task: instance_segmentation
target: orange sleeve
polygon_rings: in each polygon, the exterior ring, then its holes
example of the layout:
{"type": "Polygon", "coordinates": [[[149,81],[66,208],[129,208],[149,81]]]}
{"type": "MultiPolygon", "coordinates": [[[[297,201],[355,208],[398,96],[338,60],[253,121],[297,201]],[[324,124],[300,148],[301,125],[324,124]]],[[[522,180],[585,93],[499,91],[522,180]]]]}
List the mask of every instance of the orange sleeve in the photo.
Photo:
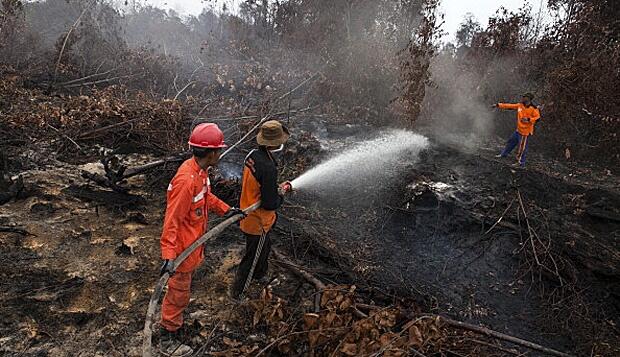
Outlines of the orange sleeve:
{"type": "Polygon", "coordinates": [[[519,106],[518,104],[504,103],[498,103],[498,108],[501,109],[513,110],[517,110],[519,106]]]}
{"type": "Polygon", "coordinates": [[[534,116],[530,118],[531,122],[534,124],[539,118],[540,120],[541,114],[540,116],[540,111],[539,109],[535,109],[535,111],[533,112],[535,112],[534,116]]]}
{"type": "Polygon", "coordinates": [[[187,176],[179,175],[173,179],[169,187],[163,230],[160,241],[162,259],[175,259],[177,255],[178,232],[181,224],[188,214],[191,207],[193,190],[192,183],[187,176]]]}
{"type": "Polygon", "coordinates": [[[230,206],[221,200],[216,196],[209,190],[209,192],[207,196],[207,203],[209,210],[213,211],[220,216],[224,215],[230,210],[230,206]]]}

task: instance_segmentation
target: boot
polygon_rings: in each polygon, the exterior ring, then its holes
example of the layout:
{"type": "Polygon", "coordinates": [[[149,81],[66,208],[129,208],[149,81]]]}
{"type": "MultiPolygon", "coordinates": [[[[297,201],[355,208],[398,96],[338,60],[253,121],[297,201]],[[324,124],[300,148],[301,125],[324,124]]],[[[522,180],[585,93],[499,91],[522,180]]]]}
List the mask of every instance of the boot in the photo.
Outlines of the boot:
{"type": "Polygon", "coordinates": [[[163,328],[160,331],[160,352],[163,356],[176,357],[181,357],[190,356],[193,352],[192,348],[184,344],[179,341],[176,333],[167,330],[163,328]]]}

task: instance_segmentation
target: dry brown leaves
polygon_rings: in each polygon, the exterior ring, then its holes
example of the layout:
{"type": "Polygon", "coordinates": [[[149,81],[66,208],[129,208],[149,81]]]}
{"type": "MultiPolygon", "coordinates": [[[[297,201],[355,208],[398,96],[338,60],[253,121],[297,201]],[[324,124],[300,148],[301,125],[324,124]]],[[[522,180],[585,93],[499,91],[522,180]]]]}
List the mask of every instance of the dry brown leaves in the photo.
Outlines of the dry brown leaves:
{"type": "Polygon", "coordinates": [[[228,348],[224,351],[212,352],[208,353],[212,356],[228,357],[245,356],[255,354],[259,350],[259,346],[257,344],[245,345],[241,342],[224,336],[222,343],[228,348]]]}
{"type": "MultiPolygon", "coordinates": [[[[413,349],[421,352],[437,351],[446,339],[446,332],[441,327],[439,319],[429,318],[406,319],[402,310],[398,306],[373,310],[367,318],[356,317],[354,310],[356,301],[355,286],[329,286],[322,293],[320,302],[321,312],[306,312],[294,318],[301,323],[288,323],[289,312],[294,310],[287,306],[287,302],[267,290],[263,291],[261,298],[250,302],[253,313],[251,325],[255,328],[266,326],[269,332],[270,342],[280,353],[291,354],[303,354],[311,351],[318,356],[348,356],[382,354],[388,356],[405,356],[413,349]]],[[[243,347],[229,341],[223,343],[231,347],[226,353],[239,352],[241,348],[248,350],[255,346],[243,347]]],[[[225,357],[232,354],[220,354],[225,357]]]]}
{"type": "Polygon", "coordinates": [[[28,138],[27,142],[44,140],[58,146],[57,150],[65,147],[75,149],[63,139],[66,135],[81,145],[90,145],[97,144],[107,147],[114,148],[120,145],[131,145],[138,149],[143,149],[161,153],[175,152],[179,150],[188,130],[180,103],[172,100],[155,100],[142,92],[131,92],[123,86],[110,86],[100,90],[94,89],[87,95],[48,94],[38,89],[24,88],[21,77],[13,75],[7,75],[0,79],[0,101],[5,103],[0,129],[10,136],[28,138]]]}

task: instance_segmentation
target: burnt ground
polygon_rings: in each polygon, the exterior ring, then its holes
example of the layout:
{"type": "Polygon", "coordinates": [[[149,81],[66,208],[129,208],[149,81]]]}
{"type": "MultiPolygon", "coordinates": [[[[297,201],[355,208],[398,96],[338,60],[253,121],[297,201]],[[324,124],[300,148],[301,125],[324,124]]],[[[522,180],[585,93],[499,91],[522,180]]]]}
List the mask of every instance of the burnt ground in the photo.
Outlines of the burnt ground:
{"type": "MultiPolygon", "coordinates": [[[[294,206],[313,207],[332,212],[308,217],[306,232],[314,230],[317,240],[339,254],[340,266],[354,267],[356,283],[377,295],[377,299],[416,297],[416,302],[427,309],[558,349],[580,355],[620,353],[620,341],[617,326],[620,321],[620,233],[618,180],[607,170],[546,161],[542,156],[534,154],[526,170],[511,168],[512,160],[497,160],[493,157],[501,143],[497,142],[472,153],[453,145],[437,144],[424,153],[417,164],[403,162],[401,178],[379,182],[364,182],[364,186],[344,190],[343,195],[299,194],[294,199],[294,206]],[[534,256],[526,223],[531,225],[536,252],[534,256]]],[[[294,231],[298,221],[293,215],[286,228],[294,231]]]]}
{"type": "MultiPolygon", "coordinates": [[[[545,161],[534,153],[527,170],[513,170],[507,163],[492,159],[495,150],[486,147],[473,154],[445,144],[435,144],[416,162],[404,158],[398,178],[350,188],[329,197],[298,192],[285,203],[274,238],[277,247],[326,283],[355,284],[366,302],[380,305],[399,304],[421,311],[438,313],[491,328],[578,355],[618,355],[618,324],[620,269],[618,208],[620,201],[617,176],[602,169],[598,171],[545,161]],[[517,192],[521,193],[528,220],[518,211],[517,192]],[[524,227],[529,222],[535,237],[524,227]],[[529,247],[534,242],[536,257],[529,247]]],[[[77,166],[45,158],[21,170],[28,190],[24,197],[0,206],[0,226],[26,230],[0,233],[1,291],[0,351],[9,356],[140,356],[141,334],[147,305],[159,269],[159,236],[163,216],[165,183],[155,180],[161,173],[129,181],[133,196],[121,195],[84,181],[77,166]]],[[[239,339],[253,346],[242,354],[252,354],[267,344],[264,332],[243,324],[245,311],[226,298],[226,291],[243,246],[237,230],[231,228],[222,237],[208,245],[206,263],[193,280],[193,299],[188,312],[188,341],[202,353],[229,350],[239,339]]],[[[312,293],[312,287],[274,264],[272,271],[278,281],[274,290],[294,306],[312,293]]],[[[326,141],[333,143],[356,134],[357,130],[327,130],[326,141]]],[[[136,162],[147,162],[147,157],[133,157],[136,162]]],[[[250,294],[259,295],[258,286],[250,294]]]]}

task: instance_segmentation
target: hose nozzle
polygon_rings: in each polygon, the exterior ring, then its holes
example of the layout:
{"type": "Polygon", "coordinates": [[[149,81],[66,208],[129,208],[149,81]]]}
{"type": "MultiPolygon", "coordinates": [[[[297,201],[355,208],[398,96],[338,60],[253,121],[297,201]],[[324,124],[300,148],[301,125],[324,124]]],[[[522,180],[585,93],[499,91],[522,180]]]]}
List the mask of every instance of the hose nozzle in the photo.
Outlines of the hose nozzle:
{"type": "Polygon", "coordinates": [[[281,183],[278,190],[280,195],[284,195],[288,193],[289,192],[293,191],[293,189],[292,185],[290,181],[284,181],[286,182],[281,183]]]}

